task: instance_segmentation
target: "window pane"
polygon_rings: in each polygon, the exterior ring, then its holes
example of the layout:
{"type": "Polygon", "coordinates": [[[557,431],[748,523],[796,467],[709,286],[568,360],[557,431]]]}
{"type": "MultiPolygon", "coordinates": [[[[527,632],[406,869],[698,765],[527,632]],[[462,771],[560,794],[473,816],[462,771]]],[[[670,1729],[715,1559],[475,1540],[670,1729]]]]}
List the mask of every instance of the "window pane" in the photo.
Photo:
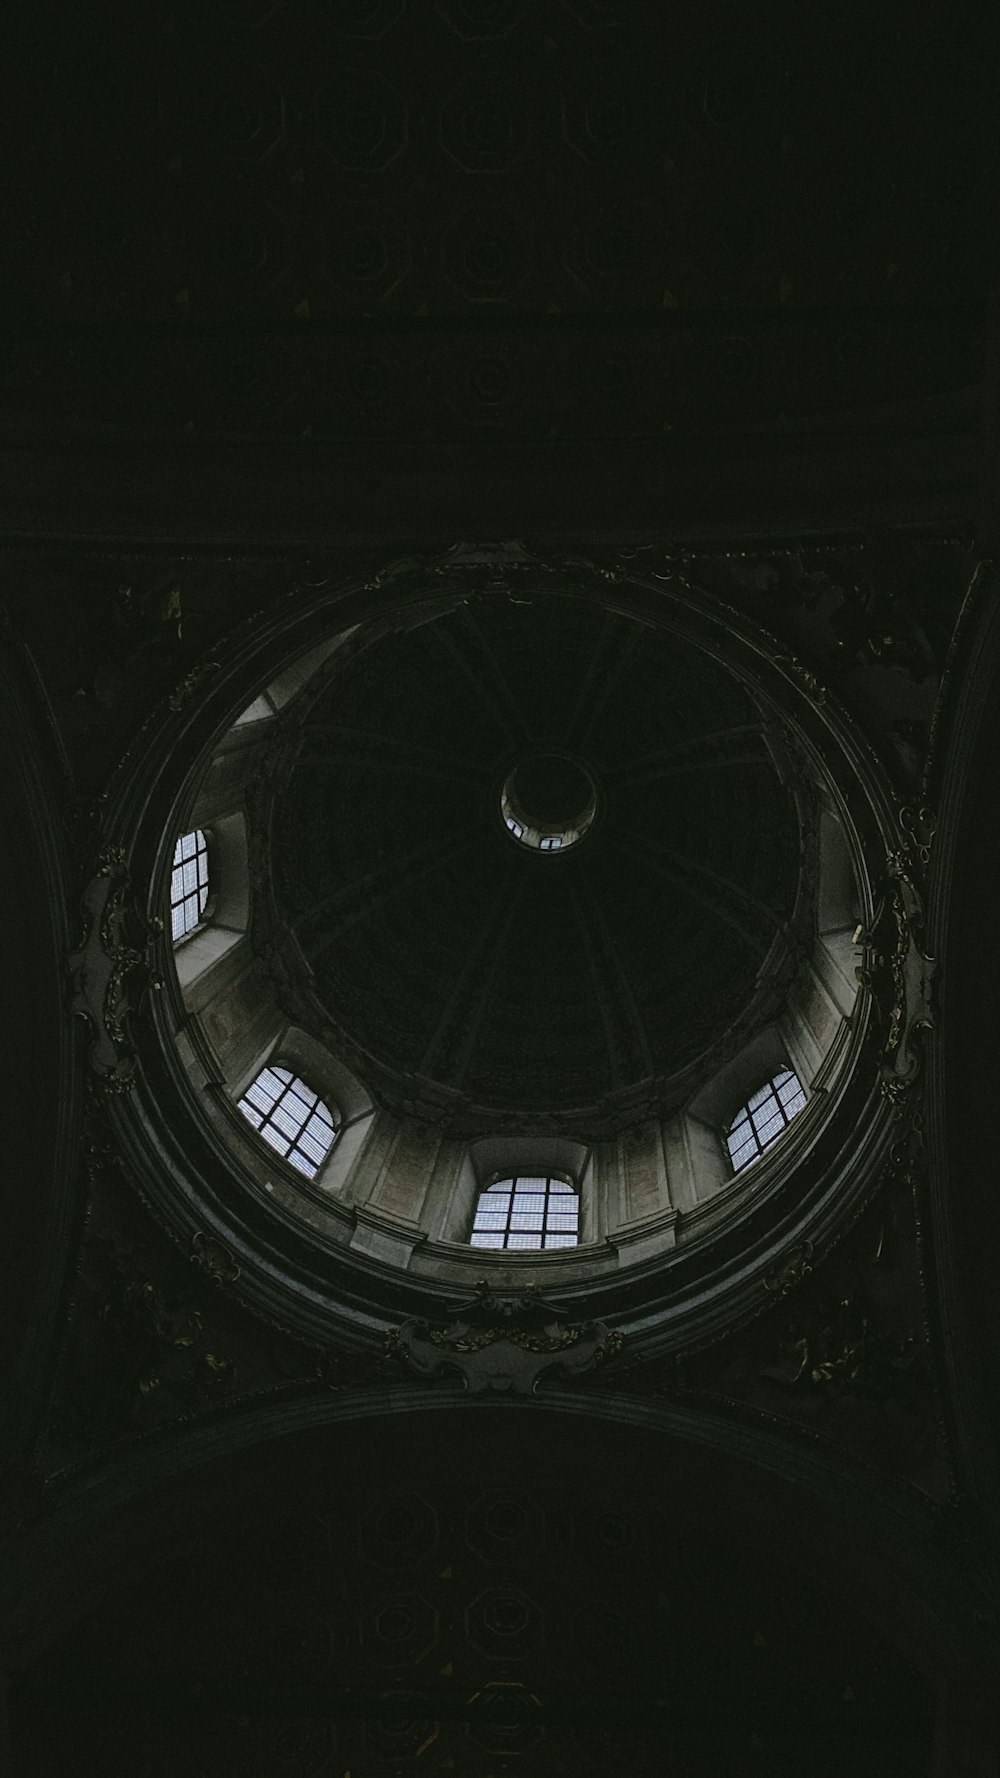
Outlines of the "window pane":
{"type": "Polygon", "coordinates": [[[264,1114],[270,1111],[275,1101],[275,1095],[267,1089],[262,1080],[256,1080],[247,1090],[246,1096],[247,1100],[258,1108],[264,1114]]]}
{"type": "Polygon", "coordinates": [[[519,1192],[515,1198],[514,1208],[518,1212],[543,1215],[546,1203],[546,1194],[533,1192],[519,1192]]]}
{"type": "Polygon", "coordinates": [[[533,1251],[549,1244],[544,1233],[546,1227],[553,1232],[556,1245],[574,1246],[578,1239],[578,1201],[574,1188],[564,1180],[541,1175],[525,1175],[497,1181],[481,1191],[476,1207],[470,1239],[473,1245],[489,1245],[510,1250],[533,1251]]]}
{"type": "Polygon", "coordinates": [[[203,831],[195,830],[178,838],[172,860],[170,894],[172,938],[177,941],[196,929],[207,904],[209,884],[207,841],[203,831]]]}
{"type": "Polygon", "coordinates": [[[296,1109],[289,1109],[288,1102],[284,1101],[273,1109],[272,1120],[279,1130],[283,1131],[293,1141],[302,1127],[302,1120],[296,1109]]]}
{"type": "Polygon", "coordinates": [[[784,1125],[784,1120],[776,1113],[772,1118],[764,1122],[757,1130],[758,1139],[762,1146],[766,1145],[782,1132],[784,1125]]]}
{"type": "Polygon", "coordinates": [[[318,1141],[307,1132],[303,1132],[299,1139],[298,1144],[299,1149],[305,1154],[317,1165],[321,1164],[326,1155],[328,1144],[324,1141],[318,1141]]]}
{"type": "Polygon", "coordinates": [[[776,1117],[780,1123],[782,1119],[781,1114],[776,1101],[772,1095],[767,1101],[755,1108],[751,1115],[754,1128],[759,1135],[763,1128],[776,1117]]]}
{"type": "Polygon", "coordinates": [[[284,1067],[275,1065],[263,1068],[238,1106],[267,1144],[306,1177],[313,1178],[333,1144],[337,1131],[333,1113],[306,1084],[284,1067]]]}
{"type": "Polygon", "coordinates": [[[759,1152],[756,1142],[750,1142],[730,1151],[735,1170],[738,1170],[756,1158],[759,1152]]]}
{"type": "Polygon", "coordinates": [[[786,1065],[751,1095],[746,1105],[736,1113],[726,1134],[726,1143],[734,1172],[751,1163],[783,1134],[789,1122],[806,1105],[807,1097],[794,1071],[786,1065]]]}
{"type": "Polygon", "coordinates": [[[264,1140],[282,1156],[286,1155],[290,1146],[287,1138],[277,1131],[271,1123],[266,1122],[260,1126],[260,1134],[264,1140]]]}

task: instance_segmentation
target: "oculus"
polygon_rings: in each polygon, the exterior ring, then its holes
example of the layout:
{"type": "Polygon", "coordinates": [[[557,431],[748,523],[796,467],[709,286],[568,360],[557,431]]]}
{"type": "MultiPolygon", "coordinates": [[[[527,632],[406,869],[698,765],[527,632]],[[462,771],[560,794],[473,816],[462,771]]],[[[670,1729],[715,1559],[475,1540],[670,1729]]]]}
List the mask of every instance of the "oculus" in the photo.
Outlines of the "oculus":
{"type": "Polygon", "coordinates": [[[526,758],[507,775],[500,793],[500,806],[506,829],[513,839],[524,848],[548,854],[567,851],[579,843],[591,831],[598,808],[597,790],[592,775],[582,764],[564,753],[535,753],[526,758]]]}

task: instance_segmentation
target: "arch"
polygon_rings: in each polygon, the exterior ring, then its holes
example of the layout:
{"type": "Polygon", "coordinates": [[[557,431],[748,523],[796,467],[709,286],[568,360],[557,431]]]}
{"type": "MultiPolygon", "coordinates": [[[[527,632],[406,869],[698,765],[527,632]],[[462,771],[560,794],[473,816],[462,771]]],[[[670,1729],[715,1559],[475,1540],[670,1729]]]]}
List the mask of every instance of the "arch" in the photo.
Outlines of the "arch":
{"type": "Polygon", "coordinates": [[[489,1397],[457,1401],[452,1393],[412,1386],[387,1403],[384,1387],[282,1399],[228,1416],[226,1423],[184,1426],[167,1444],[138,1444],[66,1485],[47,1523],[30,1528],[17,1566],[11,1601],[20,1665],[27,1666],[89,1611],[113,1598],[124,1574],[141,1584],[177,1537],[178,1515],[196,1531],[226,1514],[234,1484],[242,1498],[247,1474],[280,1502],[296,1474],[328,1474],[331,1461],[341,1489],[352,1472],[348,1452],[370,1466],[373,1450],[407,1448],[409,1481],[428,1495],[452,1462],[457,1437],[497,1486],[516,1486],[526,1472],[542,1475],[555,1452],[572,1477],[585,1477],[614,1500],[625,1461],[649,1480],[650,1512],[713,1539],[721,1526],[734,1524],[746,1545],[780,1546],[781,1558],[868,1621],[936,1684],[967,1666],[982,1632],[975,1615],[980,1600],[964,1574],[928,1539],[915,1511],[904,1507],[889,1483],[848,1463],[793,1446],[771,1428],[734,1426],[701,1407],[552,1389],[544,1403],[489,1397]],[[162,1512],[166,1488],[176,1504],[169,1517],[162,1512]]]}

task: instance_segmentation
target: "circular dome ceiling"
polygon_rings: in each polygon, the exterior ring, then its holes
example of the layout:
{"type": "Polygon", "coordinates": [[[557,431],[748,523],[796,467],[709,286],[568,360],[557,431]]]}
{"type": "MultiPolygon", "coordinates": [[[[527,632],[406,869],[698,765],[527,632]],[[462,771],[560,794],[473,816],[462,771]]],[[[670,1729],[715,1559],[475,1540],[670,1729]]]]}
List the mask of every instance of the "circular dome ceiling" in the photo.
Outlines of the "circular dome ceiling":
{"type": "Polygon", "coordinates": [[[570,598],[542,595],[524,603],[493,596],[406,629],[344,646],[302,713],[276,783],[272,823],[274,912],[307,964],[325,1032],[384,1102],[445,1117],[474,1112],[487,1126],[505,1118],[611,1126],[663,1101],[709,1049],[772,1014],[800,953],[790,937],[800,875],[800,835],[795,799],[774,763],[788,751],[788,734],[723,664],[680,636],[570,598]],[[587,790],[597,812],[582,843],[543,851],[511,843],[504,791],[511,786],[555,826],[578,817],[587,790]]]}

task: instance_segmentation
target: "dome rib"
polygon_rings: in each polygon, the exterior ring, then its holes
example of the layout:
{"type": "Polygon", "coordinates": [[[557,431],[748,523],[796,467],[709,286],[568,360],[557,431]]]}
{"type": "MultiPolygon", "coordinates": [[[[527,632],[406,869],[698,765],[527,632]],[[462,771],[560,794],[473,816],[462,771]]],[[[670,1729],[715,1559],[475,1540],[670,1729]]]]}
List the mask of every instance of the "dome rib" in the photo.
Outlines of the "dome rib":
{"type": "Polygon", "coordinates": [[[485,1009],[488,991],[503,949],[503,940],[512,920],[517,897],[515,863],[512,859],[478,933],[471,938],[463,960],[419,1064],[419,1072],[429,1074],[443,1062],[451,1062],[449,1074],[459,1085],[464,1072],[458,1056],[467,1048],[470,1054],[485,1009]],[[459,1031],[463,1033],[463,1043],[451,1043],[449,1055],[449,1038],[459,1031]],[[460,1011],[465,1000],[465,1012],[460,1011]]]}
{"type": "Polygon", "coordinates": [[[770,957],[783,983],[795,966],[791,944],[774,945],[794,917],[803,839],[791,768],[779,770],[768,737],[776,723],[739,675],[698,642],[577,595],[569,583],[564,593],[535,589],[522,601],[474,587],[472,607],[451,605],[437,618],[341,655],[282,756],[288,775],[270,787],[278,894],[274,919],[299,942],[310,1004],[322,1009],[329,1038],[362,1065],[380,1102],[469,1129],[501,1128],[510,1117],[591,1130],[631,1116],[639,1093],[666,1101],[710,1040],[725,1046],[747,1008],[763,1018],[759,968],[770,957]],[[546,760],[583,775],[593,788],[594,820],[578,844],[548,851],[517,844],[503,802],[505,785],[545,773],[546,760]]]}
{"type": "Polygon", "coordinates": [[[432,632],[435,640],[459,669],[479,699],[488,709],[512,748],[524,748],[530,745],[531,738],[520,709],[493,650],[487,644],[480,627],[467,611],[463,611],[456,627],[457,635],[441,624],[434,625],[432,632]],[[479,658],[471,661],[465,645],[471,640],[474,644],[479,658]]]}
{"type": "Polygon", "coordinates": [[[597,639],[567,734],[567,744],[575,748],[582,748],[600,721],[608,704],[614,695],[642,638],[643,630],[637,625],[622,626],[621,618],[608,614],[597,639]]]}
{"type": "MultiPolygon", "coordinates": [[[[470,1000],[463,1039],[456,1047],[453,1063],[452,1084],[460,1089],[464,1084],[500,968],[504,957],[511,928],[519,914],[524,887],[512,865],[506,883],[506,906],[496,928],[488,935],[495,940],[491,954],[487,951],[487,958],[478,991],[470,1000]]],[[[485,943],[476,956],[481,956],[486,949],[485,943]]],[[[501,891],[497,902],[502,902],[505,891],[501,891]]]]}
{"type": "Polygon", "coordinates": [[[490,783],[491,773],[470,763],[467,759],[419,744],[409,737],[397,737],[331,723],[306,724],[303,732],[308,743],[299,757],[298,768],[322,771],[341,772],[345,766],[396,773],[403,771],[439,782],[454,783],[457,777],[481,786],[490,783]],[[323,742],[323,752],[313,752],[312,747],[323,742]]]}
{"type": "Polygon", "coordinates": [[[739,936],[759,961],[767,947],[761,945],[759,932],[747,926],[740,916],[740,910],[750,908],[775,931],[784,929],[785,923],[772,907],[756,898],[740,884],[705,865],[671,848],[654,847],[630,830],[619,830],[621,842],[629,846],[634,857],[647,868],[669,881],[703,909],[739,936]],[[721,903],[702,886],[708,882],[731,898],[733,906],[721,903]],[[685,867],[693,876],[693,880],[684,874],[685,867]]]}
{"type": "Polygon", "coordinates": [[[767,726],[762,721],[728,727],[658,749],[605,771],[606,781],[617,788],[635,788],[694,773],[708,773],[737,766],[761,767],[770,771],[774,767],[761,742],[767,726]],[[714,749],[708,757],[704,757],[704,748],[714,749]],[[752,737],[757,746],[746,745],[752,737]]]}
{"type": "Polygon", "coordinates": [[[476,828],[461,833],[445,845],[436,837],[418,850],[394,859],[382,869],[353,878],[330,895],[318,901],[294,923],[293,929],[301,944],[315,930],[320,935],[309,943],[310,955],[314,961],[321,960],[344,934],[382,909],[390,901],[444,868],[460,855],[467,852],[479,835],[476,828]],[[337,909],[362,894],[366,897],[361,907],[347,905],[341,919],[330,919],[337,909]],[[379,884],[386,885],[380,894],[372,895],[368,891],[379,884]]]}
{"type": "Polygon", "coordinates": [[[637,1074],[653,1075],[655,1067],[650,1041],[629,974],[601,911],[597,898],[589,884],[582,884],[574,894],[574,905],[592,967],[592,973],[607,1044],[612,1082],[615,1088],[623,1084],[625,1072],[633,1080],[637,1074]],[[620,1048],[622,1041],[629,1059],[639,1062],[639,1066],[622,1070],[620,1048]],[[613,977],[609,994],[607,977],[613,977]]]}

